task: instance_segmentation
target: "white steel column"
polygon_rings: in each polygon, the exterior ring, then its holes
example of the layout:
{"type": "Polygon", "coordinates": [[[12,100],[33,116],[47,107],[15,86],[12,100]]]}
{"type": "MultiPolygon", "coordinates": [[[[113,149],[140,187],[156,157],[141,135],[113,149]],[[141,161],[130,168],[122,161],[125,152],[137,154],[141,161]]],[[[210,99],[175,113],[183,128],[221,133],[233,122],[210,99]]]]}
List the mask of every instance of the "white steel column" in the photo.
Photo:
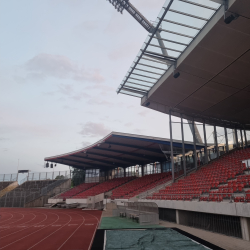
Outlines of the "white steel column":
{"type": "Polygon", "coordinates": [[[227,129],[228,128],[224,127],[224,130],[226,142],[226,151],[228,154],[229,150],[228,139],[227,129]]]}
{"type": "Polygon", "coordinates": [[[205,147],[204,150],[205,160],[205,164],[209,163],[208,162],[208,157],[207,146],[207,142],[206,133],[205,120],[203,123],[204,140],[205,147]]]}
{"type": "Polygon", "coordinates": [[[243,139],[242,129],[240,129],[241,138],[241,142],[242,148],[244,148],[244,144],[243,139]]]}
{"type": "Polygon", "coordinates": [[[194,157],[195,169],[197,169],[197,158],[196,145],[196,141],[195,130],[195,126],[194,119],[192,119],[192,123],[193,135],[193,144],[194,148],[193,151],[194,157]]]}
{"type": "Polygon", "coordinates": [[[184,175],[185,177],[186,175],[186,163],[185,150],[184,135],[183,122],[183,118],[181,115],[181,127],[182,141],[182,149],[183,161],[184,175]]]}
{"type": "Polygon", "coordinates": [[[216,127],[214,124],[214,132],[215,146],[217,158],[219,157],[218,145],[217,134],[216,127]]]}
{"type": "Polygon", "coordinates": [[[171,163],[172,173],[172,177],[173,183],[175,178],[174,173],[175,173],[174,170],[174,160],[173,149],[173,145],[172,132],[172,128],[171,113],[171,109],[169,112],[169,123],[170,135],[170,139],[171,155],[171,163]]]}
{"type": "Polygon", "coordinates": [[[248,147],[248,144],[246,131],[244,128],[244,132],[245,142],[245,147],[248,147]]]}
{"type": "Polygon", "coordinates": [[[238,138],[237,129],[235,128],[234,130],[236,143],[236,148],[240,147],[239,146],[238,142],[238,138]]]}

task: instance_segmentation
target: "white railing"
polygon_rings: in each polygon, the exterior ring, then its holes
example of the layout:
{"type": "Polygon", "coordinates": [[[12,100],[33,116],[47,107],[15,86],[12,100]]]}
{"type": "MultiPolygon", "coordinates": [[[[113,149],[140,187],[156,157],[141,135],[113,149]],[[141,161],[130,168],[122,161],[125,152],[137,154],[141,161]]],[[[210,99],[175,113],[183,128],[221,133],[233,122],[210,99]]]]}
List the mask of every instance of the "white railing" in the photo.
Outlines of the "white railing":
{"type": "Polygon", "coordinates": [[[250,192],[244,192],[239,194],[235,193],[211,193],[207,195],[201,194],[196,194],[192,193],[188,194],[159,194],[151,196],[148,196],[140,199],[150,201],[153,200],[166,200],[173,201],[177,200],[182,201],[193,201],[191,200],[200,201],[206,201],[223,202],[227,201],[231,203],[232,202],[250,202],[250,192]]]}
{"type": "Polygon", "coordinates": [[[54,172],[48,172],[32,173],[28,173],[28,174],[25,178],[20,181],[20,185],[27,181],[36,181],[45,180],[66,179],[70,178],[71,174],[71,172],[69,171],[58,171],[54,172]]]}
{"type": "Polygon", "coordinates": [[[17,173],[13,174],[0,174],[0,182],[6,182],[13,181],[17,181],[18,175],[17,173]]]}
{"type": "Polygon", "coordinates": [[[141,195],[136,196],[140,199],[146,198],[147,196],[152,194],[162,189],[164,189],[164,188],[172,183],[172,180],[165,182],[164,183],[159,185],[154,188],[140,194],[141,195]]]}

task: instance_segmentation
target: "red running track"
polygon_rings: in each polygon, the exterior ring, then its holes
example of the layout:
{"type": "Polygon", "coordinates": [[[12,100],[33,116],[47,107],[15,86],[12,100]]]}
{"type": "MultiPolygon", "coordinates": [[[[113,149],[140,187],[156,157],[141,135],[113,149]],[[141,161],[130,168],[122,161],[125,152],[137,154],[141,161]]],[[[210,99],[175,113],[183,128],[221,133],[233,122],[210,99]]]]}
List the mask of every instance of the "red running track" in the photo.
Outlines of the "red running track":
{"type": "Polygon", "coordinates": [[[37,250],[90,250],[91,248],[95,233],[100,221],[102,211],[74,209],[55,209],[21,208],[0,208],[0,250],[30,250],[28,249],[37,250]]]}

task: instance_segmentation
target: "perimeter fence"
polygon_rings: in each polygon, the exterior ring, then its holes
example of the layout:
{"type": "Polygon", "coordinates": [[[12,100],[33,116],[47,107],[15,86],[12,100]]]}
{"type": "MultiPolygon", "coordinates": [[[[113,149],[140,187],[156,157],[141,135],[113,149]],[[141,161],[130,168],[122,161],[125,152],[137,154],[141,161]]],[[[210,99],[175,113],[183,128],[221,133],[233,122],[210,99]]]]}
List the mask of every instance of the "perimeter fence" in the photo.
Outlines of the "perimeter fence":
{"type": "Polygon", "coordinates": [[[46,180],[56,180],[68,178],[71,178],[71,171],[56,171],[52,172],[42,172],[38,173],[34,172],[35,173],[29,172],[27,176],[21,180],[19,184],[21,185],[23,183],[27,181],[31,181],[46,180]]]}
{"type": "Polygon", "coordinates": [[[13,182],[18,180],[18,174],[16,173],[14,174],[0,174],[0,182],[13,182]]]}
{"type": "Polygon", "coordinates": [[[62,179],[46,180],[34,180],[30,181],[30,180],[24,182],[13,190],[0,197],[0,207],[23,207],[28,203],[39,198],[40,197],[45,196],[49,198],[56,195],[68,190],[70,188],[59,188],[62,184],[70,179],[70,175],[66,175],[62,179]]]}

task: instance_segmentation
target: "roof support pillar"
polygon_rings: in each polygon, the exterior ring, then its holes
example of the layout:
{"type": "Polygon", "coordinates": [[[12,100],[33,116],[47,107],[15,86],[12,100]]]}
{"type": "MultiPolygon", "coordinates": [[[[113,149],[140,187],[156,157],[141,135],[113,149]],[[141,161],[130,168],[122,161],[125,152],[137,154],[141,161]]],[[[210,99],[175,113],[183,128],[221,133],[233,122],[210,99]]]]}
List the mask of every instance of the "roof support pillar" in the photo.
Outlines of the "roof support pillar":
{"type": "Polygon", "coordinates": [[[240,130],[241,138],[241,144],[242,148],[244,148],[244,144],[243,139],[242,129],[240,130]]]}
{"type": "Polygon", "coordinates": [[[236,148],[238,148],[239,147],[238,142],[238,137],[237,130],[235,127],[234,131],[235,137],[236,148]]]}
{"type": "Polygon", "coordinates": [[[124,172],[124,177],[126,177],[126,168],[125,167],[123,168],[124,172]]]}
{"type": "Polygon", "coordinates": [[[249,147],[248,146],[248,144],[246,131],[244,128],[244,132],[245,142],[245,148],[249,147]]]}
{"type": "Polygon", "coordinates": [[[229,150],[228,139],[227,129],[228,128],[224,127],[225,138],[226,142],[226,151],[228,154],[229,150]]]}
{"type": "Polygon", "coordinates": [[[193,137],[193,144],[194,148],[193,150],[194,160],[194,164],[196,170],[197,168],[197,159],[196,144],[196,137],[195,130],[195,126],[194,117],[192,120],[193,137]]]}
{"type": "Polygon", "coordinates": [[[143,165],[141,166],[142,170],[141,168],[142,178],[144,175],[144,167],[147,165],[143,165]]]}
{"type": "Polygon", "coordinates": [[[181,126],[182,142],[182,153],[183,157],[181,158],[183,158],[183,162],[184,176],[186,176],[186,163],[185,150],[184,135],[183,122],[183,118],[181,114],[181,126]]]}
{"type": "Polygon", "coordinates": [[[206,129],[205,122],[203,122],[203,126],[204,138],[204,142],[205,146],[204,151],[205,160],[205,164],[208,164],[208,159],[207,144],[206,129]]]}
{"type": "Polygon", "coordinates": [[[160,165],[161,173],[163,173],[163,162],[160,162],[160,165]]]}
{"type": "Polygon", "coordinates": [[[218,147],[217,132],[216,127],[214,124],[214,136],[215,144],[216,156],[218,159],[219,155],[218,147]]]}
{"type": "Polygon", "coordinates": [[[171,109],[169,112],[169,124],[170,134],[170,138],[171,154],[171,163],[172,175],[172,179],[174,183],[175,178],[175,174],[174,163],[173,148],[173,143],[172,132],[172,128],[171,113],[171,109]]]}

